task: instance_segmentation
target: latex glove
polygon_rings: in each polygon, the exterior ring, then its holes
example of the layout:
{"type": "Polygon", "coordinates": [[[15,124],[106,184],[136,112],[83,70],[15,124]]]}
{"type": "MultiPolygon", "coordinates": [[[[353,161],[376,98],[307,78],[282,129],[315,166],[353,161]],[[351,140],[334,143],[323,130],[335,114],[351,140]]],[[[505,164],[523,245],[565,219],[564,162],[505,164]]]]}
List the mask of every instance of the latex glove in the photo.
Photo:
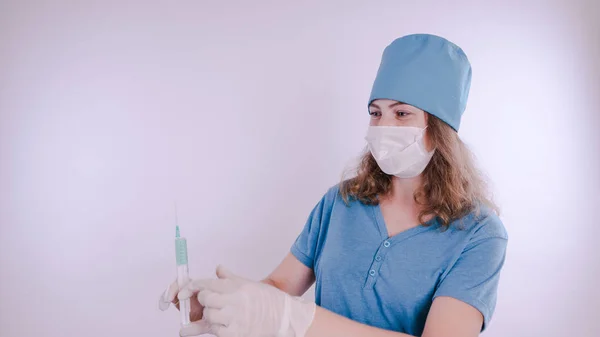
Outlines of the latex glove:
{"type": "MultiPolygon", "coordinates": [[[[194,280],[181,290],[178,296],[180,300],[188,298],[198,291],[198,301],[205,307],[204,314],[205,319],[212,325],[212,333],[220,337],[303,337],[312,323],[316,307],[315,303],[304,300],[298,297],[294,297],[274,287],[264,283],[252,281],[237,276],[220,266],[217,270],[218,279],[208,280],[194,280]]],[[[192,332],[184,328],[180,332],[180,336],[193,336],[192,332]]]]}
{"type": "MultiPolygon", "coordinates": [[[[193,332],[194,335],[198,335],[211,333],[211,327],[207,320],[203,319],[203,312],[204,308],[200,305],[196,296],[192,296],[190,299],[190,321],[192,322],[187,328],[188,331],[193,332]]],[[[176,279],[172,284],[170,284],[160,297],[159,300],[159,309],[162,311],[166,311],[169,307],[171,303],[179,310],[179,299],[176,297],[179,291],[178,283],[176,279]]]]}

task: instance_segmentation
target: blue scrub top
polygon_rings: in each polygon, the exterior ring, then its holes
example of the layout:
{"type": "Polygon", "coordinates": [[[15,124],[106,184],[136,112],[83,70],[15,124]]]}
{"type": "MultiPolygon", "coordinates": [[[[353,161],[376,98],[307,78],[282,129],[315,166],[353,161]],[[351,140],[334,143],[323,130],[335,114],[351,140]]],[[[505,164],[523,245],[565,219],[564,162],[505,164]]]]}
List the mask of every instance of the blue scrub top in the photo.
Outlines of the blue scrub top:
{"type": "Polygon", "coordinates": [[[347,206],[341,198],[338,186],[333,186],[323,197],[312,211],[302,231],[291,248],[291,253],[306,266],[314,270],[316,278],[315,293],[317,305],[358,322],[377,327],[418,336],[422,334],[427,316],[433,300],[438,296],[450,296],[477,308],[484,316],[483,330],[488,325],[494,311],[500,271],[504,263],[507,243],[507,233],[500,219],[487,208],[482,208],[479,215],[471,214],[457,221],[444,231],[439,223],[434,219],[429,226],[418,226],[389,237],[380,208],[352,200],[347,206]]]}

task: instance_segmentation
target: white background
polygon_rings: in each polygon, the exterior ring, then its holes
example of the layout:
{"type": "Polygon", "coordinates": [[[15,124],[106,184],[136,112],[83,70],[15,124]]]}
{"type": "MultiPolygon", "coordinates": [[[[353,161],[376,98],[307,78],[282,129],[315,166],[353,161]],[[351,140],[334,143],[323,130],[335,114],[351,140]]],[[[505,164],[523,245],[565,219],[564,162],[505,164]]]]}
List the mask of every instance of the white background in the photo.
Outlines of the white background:
{"type": "Polygon", "coordinates": [[[0,337],[66,336],[177,336],[179,317],[175,311],[159,312],[156,298],[175,276],[173,200],[178,200],[180,227],[188,240],[191,275],[209,277],[219,262],[248,277],[261,278],[272,270],[288,250],[312,208],[327,189],[338,182],[345,167],[363,148],[367,122],[366,103],[383,48],[397,36],[419,32],[440,34],[459,44],[468,54],[474,68],[472,92],[459,135],[471,146],[492,182],[510,238],[507,262],[502,275],[496,314],[485,336],[600,336],[600,266],[598,249],[600,193],[600,8],[598,0],[582,1],[277,1],[42,1],[2,0],[0,12],[0,337]]]}

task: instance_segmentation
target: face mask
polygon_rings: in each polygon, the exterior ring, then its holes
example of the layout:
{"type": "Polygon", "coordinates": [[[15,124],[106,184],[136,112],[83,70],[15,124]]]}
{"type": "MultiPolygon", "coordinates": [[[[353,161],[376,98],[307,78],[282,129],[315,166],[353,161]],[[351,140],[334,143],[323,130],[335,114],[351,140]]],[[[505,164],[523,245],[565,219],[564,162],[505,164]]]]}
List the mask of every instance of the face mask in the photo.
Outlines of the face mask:
{"type": "Polygon", "coordinates": [[[428,152],[425,147],[424,140],[425,129],[416,127],[378,126],[369,126],[368,132],[365,138],[371,153],[378,164],[382,171],[389,175],[393,175],[402,178],[410,178],[415,177],[422,173],[430,161],[435,151],[428,152]]]}

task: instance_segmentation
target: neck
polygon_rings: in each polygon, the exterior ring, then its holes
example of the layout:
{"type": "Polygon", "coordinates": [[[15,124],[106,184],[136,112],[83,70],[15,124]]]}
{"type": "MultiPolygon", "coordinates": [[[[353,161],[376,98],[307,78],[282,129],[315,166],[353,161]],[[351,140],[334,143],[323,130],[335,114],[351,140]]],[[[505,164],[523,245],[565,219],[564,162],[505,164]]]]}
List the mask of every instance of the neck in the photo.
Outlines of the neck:
{"type": "MultiPolygon", "coordinates": [[[[419,176],[418,177],[405,179],[405,178],[392,177],[392,189],[385,199],[381,202],[382,211],[389,222],[388,233],[392,236],[401,231],[414,227],[420,223],[419,215],[422,210],[422,206],[418,204],[414,199],[414,193],[421,185],[423,181],[423,177],[419,176]]],[[[428,221],[430,218],[424,218],[423,221],[428,221]]]]}
{"type": "Polygon", "coordinates": [[[412,206],[416,204],[414,200],[414,194],[417,189],[421,186],[423,180],[421,175],[413,178],[404,178],[392,177],[392,189],[390,193],[389,198],[395,202],[393,203],[400,203],[407,206],[412,206]]]}

